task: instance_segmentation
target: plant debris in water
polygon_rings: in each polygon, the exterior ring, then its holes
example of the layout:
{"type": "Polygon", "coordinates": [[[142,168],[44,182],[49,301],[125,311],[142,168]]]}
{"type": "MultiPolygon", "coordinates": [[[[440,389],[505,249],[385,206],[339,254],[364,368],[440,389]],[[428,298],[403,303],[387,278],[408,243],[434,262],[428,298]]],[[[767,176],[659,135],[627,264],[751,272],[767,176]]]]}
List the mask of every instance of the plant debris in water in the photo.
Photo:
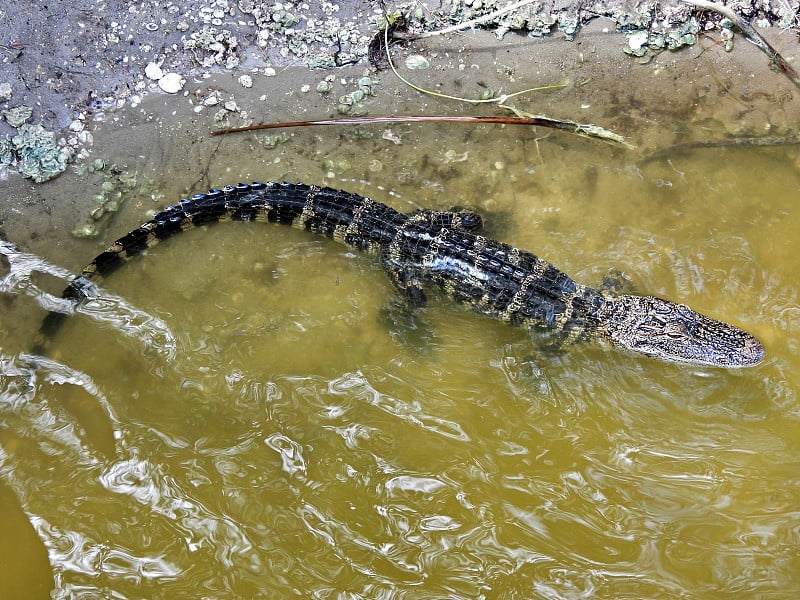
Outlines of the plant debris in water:
{"type": "MultiPolygon", "coordinates": [[[[115,165],[109,165],[103,158],[96,158],[87,166],[81,168],[81,176],[89,173],[101,176],[102,180],[99,193],[94,196],[95,205],[86,221],[72,232],[73,236],[80,238],[95,238],[102,234],[112,216],[121,209],[127,198],[134,194],[137,183],[137,177],[135,173],[130,173],[115,165]]],[[[145,196],[148,191],[146,183],[138,192],[145,196]]]]}

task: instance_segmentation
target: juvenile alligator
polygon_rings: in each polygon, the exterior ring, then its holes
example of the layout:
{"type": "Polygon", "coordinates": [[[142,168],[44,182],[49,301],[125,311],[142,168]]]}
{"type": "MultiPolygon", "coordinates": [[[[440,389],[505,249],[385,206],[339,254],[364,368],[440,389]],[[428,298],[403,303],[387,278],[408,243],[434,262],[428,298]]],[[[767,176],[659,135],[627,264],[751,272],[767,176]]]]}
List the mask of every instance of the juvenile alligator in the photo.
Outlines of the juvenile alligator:
{"type": "MultiPolygon", "coordinates": [[[[125,262],[160,241],[188,228],[228,220],[278,222],[327,236],[356,249],[376,254],[398,290],[412,308],[426,303],[425,287],[434,284],[452,299],[477,311],[515,326],[543,330],[555,335],[561,343],[604,337],[623,348],[669,361],[721,367],[743,367],[757,364],[764,357],[764,346],[754,337],[741,329],[697,313],[686,306],[650,296],[610,295],[577,283],[552,265],[530,253],[476,234],[482,224],[480,216],[468,211],[451,212],[418,210],[406,215],[367,197],[328,188],[298,184],[272,182],[234,185],[179,201],[121,238],[94,259],[63,293],[65,297],[79,299],[91,294],[91,281],[107,275],[125,262]]],[[[50,330],[61,316],[51,314],[50,330]]]]}

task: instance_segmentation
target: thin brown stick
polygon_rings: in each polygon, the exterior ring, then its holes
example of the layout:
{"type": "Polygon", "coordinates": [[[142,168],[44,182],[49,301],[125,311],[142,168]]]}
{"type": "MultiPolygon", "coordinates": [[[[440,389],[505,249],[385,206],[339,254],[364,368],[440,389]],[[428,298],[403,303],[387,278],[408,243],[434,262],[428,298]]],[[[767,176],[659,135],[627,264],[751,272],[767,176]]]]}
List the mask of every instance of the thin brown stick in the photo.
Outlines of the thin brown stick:
{"type": "Polygon", "coordinates": [[[392,115],[386,116],[348,117],[343,118],[302,121],[294,121],[253,125],[249,126],[211,131],[213,136],[244,132],[283,128],[334,125],[356,125],[374,123],[450,122],[473,124],[494,124],[539,126],[557,129],[585,137],[600,139],[607,142],[628,147],[623,137],[598,126],[541,116],[519,117],[493,116],[461,116],[439,115],[392,115]]]}

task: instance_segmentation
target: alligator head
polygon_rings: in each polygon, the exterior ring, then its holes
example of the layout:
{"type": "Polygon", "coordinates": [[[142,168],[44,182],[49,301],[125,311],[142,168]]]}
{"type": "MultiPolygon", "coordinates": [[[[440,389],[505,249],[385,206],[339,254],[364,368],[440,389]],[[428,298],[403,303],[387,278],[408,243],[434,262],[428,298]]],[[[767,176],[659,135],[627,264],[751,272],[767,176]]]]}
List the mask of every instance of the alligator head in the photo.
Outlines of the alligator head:
{"type": "Polygon", "coordinates": [[[614,297],[607,297],[598,314],[601,330],[618,346],[669,361],[730,368],[752,366],[760,362],[764,356],[764,347],[755,337],[741,329],[698,313],[684,305],[649,296],[622,295],[614,297]]]}

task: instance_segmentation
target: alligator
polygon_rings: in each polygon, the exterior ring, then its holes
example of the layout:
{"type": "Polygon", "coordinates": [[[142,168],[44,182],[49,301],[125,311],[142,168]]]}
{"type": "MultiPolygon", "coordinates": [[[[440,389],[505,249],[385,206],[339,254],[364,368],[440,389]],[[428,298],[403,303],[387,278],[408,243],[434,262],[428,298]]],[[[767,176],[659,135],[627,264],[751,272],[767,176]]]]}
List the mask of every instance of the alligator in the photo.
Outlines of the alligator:
{"type": "MultiPolygon", "coordinates": [[[[697,365],[730,368],[756,365],[764,357],[764,347],[755,337],[741,329],[693,311],[690,307],[652,296],[614,294],[577,283],[565,273],[535,255],[481,235],[482,218],[470,210],[435,211],[421,209],[405,214],[368,197],[320,186],[271,181],[228,186],[178,201],[118,240],[91,261],[64,291],[64,297],[78,301],[92,295],[95,283],[153,245],[189,228],[224,221],[260,221],[286,224],[329,237],[348,246],[378,256],[391,281],[410,307],[420,307],[426,304],[426,288],[439,287],[447,297],[474,310],[514,326],[543,331],[560,345],[605,337],[618,347],[667,361],[697,365]]],[[[50,337],[62,316],[51,312],[42,330],[50,337]]]]}

